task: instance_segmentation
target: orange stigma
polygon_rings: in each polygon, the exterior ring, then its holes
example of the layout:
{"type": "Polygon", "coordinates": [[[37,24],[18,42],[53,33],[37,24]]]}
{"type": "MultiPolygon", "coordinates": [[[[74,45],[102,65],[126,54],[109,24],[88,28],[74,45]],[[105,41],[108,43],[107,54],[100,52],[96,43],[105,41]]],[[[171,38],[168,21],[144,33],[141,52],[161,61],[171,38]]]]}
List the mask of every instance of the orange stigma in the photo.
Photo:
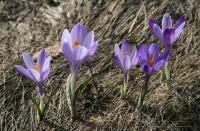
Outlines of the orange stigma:
{"type": "Polygon", "coordinates": [[[155,62],[154,56],[151,54],[149,59],[148,64],[151,66],[153,66],[155,62]]]}
{"type": "Polygon", "coordinates": [[[125,51],[124,54],[124,56],[129,55],[129,52],[125,51]]]}
{"type": "Polygon", "coordinates": [[[74,41],[73,44],[73,48],[74,48],[80,45],[81,44],[77,41],[74,41]]]}
{"type": "Polygon", "coordinates": [[[36,64],[35,63],[34,68],[38,73],[39,71],[39,66],[40,65],[36,64]]]}

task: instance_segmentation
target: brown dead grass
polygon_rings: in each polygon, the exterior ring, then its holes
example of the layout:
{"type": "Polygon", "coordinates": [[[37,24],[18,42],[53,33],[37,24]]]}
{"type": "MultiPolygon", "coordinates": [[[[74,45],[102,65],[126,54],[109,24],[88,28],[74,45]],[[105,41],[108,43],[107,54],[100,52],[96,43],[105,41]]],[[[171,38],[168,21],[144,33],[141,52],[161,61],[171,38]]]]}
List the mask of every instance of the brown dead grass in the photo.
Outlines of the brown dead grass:
{"type": "MultiPolygon", "coordinates": [[[[200,38],[199,34],[200,30],[200,9],[198,0],[170,1],[166,1],[148,0],[144,2],[127,0],[121,0],[77,1],[63,1],[51,2],[54,0],[38,1],[7,0],[0,2],[0,42],[2,46],[0,50],[0,59],[2,62],[0,67],[2,79],[0,79],[0,130],[7,130],[168,130],[200,130],[200,56],[200,38]],[[71,125],[69,122],[69,116],[65,93],[65,83],[66,79],[69,74],[69,68],[67,63],[60,54],[53,50],[50,54],[54,56],[51,64],[52,68],[52,72],[46,84],[47,95],[52,95],[52,100],[49,104],[45,117],[45,121],[39,124],[36,121],[35,114],[35,110],[31,102],[30,97],[35,98],[37,95],[34,84],[22,77],[13,69],[13,65],[22,63],[21,53],[25,51],[30,52],[34,54],[42,48],[46,47],[54,49],[55,44],[59,44],[61,34],[64,28],[71,28],[76,22],[82,22],[91,30],[95,30],[95,39],[99,41],[99,46],[95,56],[90,63],[94,72],[97,85],[100,90],[99,95],[99,100],[95,99],[94,81],[89,82],[77,100],[78,113],[81,118],[71,125]],[[141,112],[135,110],[138,94],[143,82],[143,75],[138,68],[134,69],[131,74],[127,101],[121,102],[119,99],[118,89],[122,82],[121,72],[115,65],[113,61],[113,43],[121,41],[124,37],[131,43],[137,45],[142,42],[150,43],[158,41],[149,29],[147,23],[148,18],[153,17],[160,21],[164,12],[169,12],[175,20],[181,15],[185,14],[187,18],[187,22],[183,36],[177,41],[170,64],[173,70],[173,82],[171,91],[167,90],[165,83],[161,78],[161,72],[159,72],[151,78],[150,89],[145,101],[145,106],[141,112]]],[[[86,64],[81,67],[79,77],[79,84],[91,76],[88,66],[86,64]]]]}

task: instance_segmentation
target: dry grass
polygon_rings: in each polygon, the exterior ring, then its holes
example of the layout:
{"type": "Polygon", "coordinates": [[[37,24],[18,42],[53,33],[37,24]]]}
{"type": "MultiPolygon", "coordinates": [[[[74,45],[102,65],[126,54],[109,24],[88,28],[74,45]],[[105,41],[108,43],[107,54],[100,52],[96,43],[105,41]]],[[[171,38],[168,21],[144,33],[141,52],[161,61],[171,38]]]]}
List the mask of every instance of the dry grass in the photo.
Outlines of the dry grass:
{"type": "MultiPolygon", "coordinates": [[[[0,78],[0,129],[4,131],[9,130],[115,130],[200,130],[200,48],[200,27],[200,8],[200,4],[197,0],[171,1],[165,0],[161,1],[153,0],[146,0],[145,2],[126,0],[108,0],[90,1],[84,0],[76,2],[71,0],[53,2],[53,0],[40,1],[28,0],[8,0],[0,2],[0,42],[2,47],[0,50],[1,67],[0,78]],[[34,84],[22,77],[13,69],[13,65],[22,63],[21,53],[25,51],[30,52],[33,54],[38,51],[43,47],[48,47],[59,43],[61,34],[64,28],[70,28],[79,21],[87,25],[90,30],[94,29],[96,38],[100,45],[96,54],[90,63],[96,79],[99,90],[99,100],[95,99],[94,83],[91,80],[84,89],[79,97],[77,102],[78,112],[80,119],[71,125],[69,122],[69,113],[66,101],[64,85],[69,72],[68,64],[64,61],[62,56],[56,54],[51,63],[52,68],[52,72],[46,84],[47,95],[52,95],[52,100],[49,104],[45,117],[45,121],[39,124],[36,122],[35,111],[30,99],[31,97],[35,98],[37,95],[34,84]],[[131,73],[130,82],[127,100],[123,102],[119,101],[118,87],[123,83],[120,71],[115,65],[113,61],[113,44],[120,41],[125,37],[129,42],[137,45],[142,42],[150,43],[158,41],[149,30],[147,23],[148,18],[153,17],[160,21],[164,12],[169,12],[176,20],[180,14],[186,14],[187,22],[183,36],[177,41],[170,64],[173,70],[173,79],[172,90],[168,91],[164,82],[161,78],[160,71],[151,78],[150,89],[145,101],[145,107],[139,112],[135,110],[139,90],[143,82],[143,75],[138,68],[131,73]]],[[[86,64],[81,67],[80,71],[79,84],[91,76],[88,66],[86,64]]]]}

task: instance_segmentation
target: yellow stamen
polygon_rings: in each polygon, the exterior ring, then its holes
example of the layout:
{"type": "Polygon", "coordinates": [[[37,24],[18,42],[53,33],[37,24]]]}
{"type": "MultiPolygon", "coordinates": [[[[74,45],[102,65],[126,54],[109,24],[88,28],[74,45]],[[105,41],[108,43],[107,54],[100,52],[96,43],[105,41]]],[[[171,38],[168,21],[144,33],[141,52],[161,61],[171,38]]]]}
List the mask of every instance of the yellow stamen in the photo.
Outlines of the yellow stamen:
{"type": "Polygon", "coordinates": [[[73,48],[74,48],[80,45],[81,44],[77,41],[74,41],[73,44],[73,48]]]}
{"type": "Polygon", "coordinates": [[[151,54],[149,59],[148,64],[151,66],[153,66],[155,62],[154,56],[151,54]]]}
{"type": "Polygon", "coordinates": [[[130,52],[125,51],[124,54],[125,56],[130,54],[128,53],[130,52]]]}
{"type": "Polygon", "coordinates": [[[39,65],[37,64],[35,64],[34,67],[35,70],[39,72],[39,65]]]}

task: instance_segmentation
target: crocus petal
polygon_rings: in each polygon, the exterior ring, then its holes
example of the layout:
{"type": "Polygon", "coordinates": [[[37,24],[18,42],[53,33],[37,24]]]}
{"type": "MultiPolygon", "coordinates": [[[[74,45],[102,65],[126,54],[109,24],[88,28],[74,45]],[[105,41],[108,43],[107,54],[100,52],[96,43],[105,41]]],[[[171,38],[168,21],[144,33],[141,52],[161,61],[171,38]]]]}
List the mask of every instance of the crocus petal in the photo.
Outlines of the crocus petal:
{"type": "Polygon", "coordinates": [[[37,63],[39,67],[39,72],[42,72],[44,62],[46,58],[46,53],[44,48],[40,51],[37,61],[37,63]]]}
{"type": "Polygon", "coordinates": [[[150,47],[149,48],[149,54],[153,55],[154,61],[157,61],[159,53],[159,47],[156,45],[158,44],[152,43],[150,47]]]}
{"type": "Polygon", "coordinates": [[[181,16],[181,18],[180,16],[175,25],[175,30],[177,28],[184,23],[185,23],[185,16],[181,16]]]}
{"type": "Polygon", "coordinates": [[[136,47],[133,47],[132,51],[130,56],[132,65],[136,65],[137,64],[139,59],[139,55],[138,55],[136,47]]]}
{"type": "Polygon", "coordinates": [[[95,41],[97,42],[93,42],[95,43],[90,47],[88,51],[90,56],[93,56],[96,51],[96,50],[98,46],[98,41],[95,41]]]}
{"type": "Polygon", "coordinates": [[[178,26],[175,30],[175,39],[176,39],[180,36],[183,31],[184,25],[185,27],[185,22],[182,23],[182,24],[178,26]]]}
{"type": "Polygon", "coordinates": [[[88,54],[88,52],[87,48],[86,48],[83,46],[77,46],[74,50],[73,52],[75,60],[76,61],[75,64],[81,64],[85,62],[84,59],[88,54]]]}
{"type": "Polygon", "coordinates": [[[157,38],[162,42],[163,42],[163,35],[162,31],[158,25],[156,24],[154,24],[153,29],[153,31],[157,38]]]}
{"type": "Polygon", "coordinates": [[[90,48],[94,42],[94,32],[92,30],[86,37],[84,41],[83,46],[87,47],[85,48],[90,48]]]}
{"type": "Polygon", "coordinates": [[[93,46],[89,48],[87,52],[87,54],[81,61],[85,62],[86,61],[90,60],[91,58],[94,54],[98,46],[98,42],[97,41],[92,45],[93,46]]]}
{"type": "Polygon", "coordinates": [[[121,47],[123,54],[125,52],[129,54],[131,49],[131,48],[127,40],[123,40],[122,43],[122,47],[121,47]]]}
{"type": "Polygon", "coordinates": [[[145,61],[147,62],[149,57],[148,49],[147,48],[145,44],[141,44],[139,50],[140,57],[139,55],[140,59],[140,60],[145,61]]]}
{"type": "Polygon", "coordinates": [[[155,72],[159,70],[164,64],[164,60],[160,60],[162,61],[158,61],[153,67],[153,71],[155,72]]]}
{"type": "Polygon", "coordinates": [[[71,36],[68,30],[66,29],[65,29],[62,34],[61,40],[61,44],[70,44],[71,49],[72,47],[71,40],[71,36]]]}
{"type": "Polygon", "coordinates": [[[25,63],[27,68],[32,69],[34,68],[34,61],[33,60],[28,53],[23,53],[23,59],[25,63]]]}
{"type": "Polygon", "coordinates": [[[152,68],[151,66],[145,65],[141,65],[141,67],[145,74],[152,74],[153,73],[152,68]]]}
{"type": "Polygon", "coordinates": [[[65,59],[71,64],[75,63],[74,62],[73,52],[72,51],[69,45],[70,44],[62,44],[61,47],[62,52],[65,59]]]}
{"type": "Polygon", "coordinates": [[[50,68],[47,69],[47,70],[42,73],[41,78],[42,76],[42,81],[44,81],[48,76],[50,72],[50,68]]]}
{"type": "Polygon", "coordinates": [[[114,56],[114,60],[117,65],[122,69],[123,69],[123,64],[118,56],[114,56]]]}
{"type": "Polygon", "coordinates": [[[33,69],[29,69],[29,72],[32,77],[35,81],[36,82],[38,83],[41,82],[39,71],[38,73],[37,71],[33,69]]]}
{"type": "Polygon", "coordinates": [[[45,61],[43,65],[42,72],[47,71],[45,70],[50,69],[50,66],[51,56],[48,56],[45,61]]]}
{"type": "Polygon", "coordinates": [[[163,16],[162,23],[162,31],[163,31],[168,28],[171,28],[172,26],[172,21],[171,17],[169,13],[167,13],[163,16]]]}
{"type": "Polygon", "coordinates": [[[160,56],[158,60],[158,61],[163,60],[164,60],[164,64],[169,60],[170,56],[170,52],[171,51],[167,50],[163,52],[160,56]]]}
{"type": "Polygon", "coordinates": [[[148,23],[151,29],[153,30],[154,25],[157,25],[156,21],[153,19],[149,19],[148,23]]]}
{"type": "Polygon", "coordinates": [[[122,60],[123,56],[118,44],[115,44],[114,51],[115,49],[115,56],[119,57],[119,58],[122,63],[122,60]]]}
{"type": "Polygon", "coordinates": [[[122,56],[121,51],[118,44],[115,44],[114,48],[115,54],[115,56],[119,56],[121,60],[122,58],[122,56]]]}
{"type": "Polygon", "coordinates": [[[19,65],[15,65],[15,69],[21,74],[28,78],[29,79],[33,81],[33,79],[29,72],[28,71],[28,70],[23,67],[19,65]]]}
{"type": "Polygon", "coordinates": [[[163,36],[164,40],[164,42],[167,46],[171,46],[175,41],[175,30],[171,28],[172,29],[167,28],[164,32],[163,36]]]}
{"type": "Polygon", "coordinates": [[[72,42],[78,41],[81,45],[82,45],[86,36],[86,30],[85,26],[79,23],[75,25],[72,29],[71,34],[71,38],[72,42]]]}
{"type": "Polygon", "coordinates": [[[125,57],[124,55],[123,62],[123,68],[124,72],[125,72],[130,69],[131,65],[130,57],[127,55],[125,57]]]}
{"type": "Polygon", "coordinates": [[[118,44],[115,44],[114,49],[115,53],[114,57],[115,63],[121,67],[123,70],[123,66],[122,57],[121,51],[118,44]]]}

